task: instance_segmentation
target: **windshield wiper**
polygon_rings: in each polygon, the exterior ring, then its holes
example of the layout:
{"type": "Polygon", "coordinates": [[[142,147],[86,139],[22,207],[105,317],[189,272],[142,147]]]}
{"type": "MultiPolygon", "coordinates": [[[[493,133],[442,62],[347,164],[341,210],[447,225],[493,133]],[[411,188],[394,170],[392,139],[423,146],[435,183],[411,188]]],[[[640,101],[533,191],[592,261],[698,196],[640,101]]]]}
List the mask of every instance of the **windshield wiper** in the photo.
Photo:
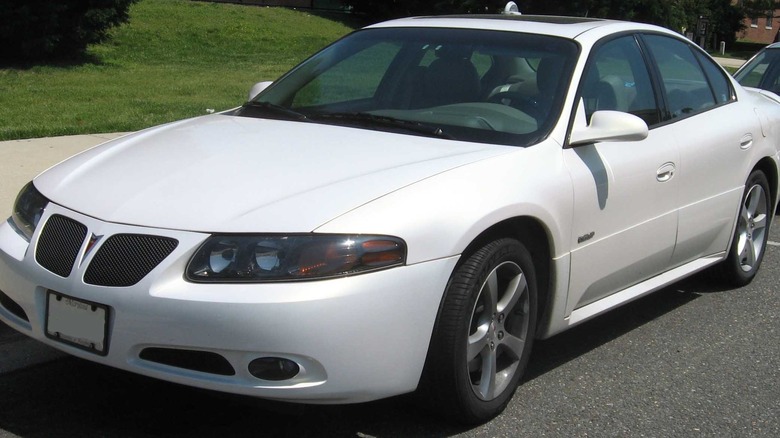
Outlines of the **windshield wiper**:
{"type": "Polygon", "coordinates": [[[250,108],[254,110],[258,110],[263,111],[267,114],[277,115],[281,115],[291,120],[306,120],[307,116],[304,114],[289,108],[269,102],[255,101],[247,101],[242,107],[242,109],[250,108]]]}
{"type": "Polygon", "coordinates": [[[393,130],[401,130],[431,137],[450,139],[455,138],[444,132],[441,128],[424,124],[419,122],[372,114],[364,112],[355,112],[353,113],[321,113],[308,116],[309,120],[324,121],[331,121],[334,123],[341,123],[369,127],[389,128],[393,130]]]}

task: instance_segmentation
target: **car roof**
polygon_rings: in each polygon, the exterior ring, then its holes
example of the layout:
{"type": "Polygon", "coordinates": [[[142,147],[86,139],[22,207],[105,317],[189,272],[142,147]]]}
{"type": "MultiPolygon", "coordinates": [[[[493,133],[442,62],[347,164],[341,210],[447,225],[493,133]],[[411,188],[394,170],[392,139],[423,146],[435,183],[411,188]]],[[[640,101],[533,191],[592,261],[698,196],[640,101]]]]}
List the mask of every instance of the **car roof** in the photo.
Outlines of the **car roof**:
{"type": "Polygon", "coordinates": [[[465,28],[520,32],[556,36],[572,39],[576,39],[580,36],[591,31],[598,30],[598,35],[603,35],[626,31],[646,30],[667,33],[674,33],[666,29],[653,25],[594,18],[532,15],[452,15],[450,16],[420,17],[403,18],[384,22],[373,25],[367,28],[413,27],[465,28]]]}

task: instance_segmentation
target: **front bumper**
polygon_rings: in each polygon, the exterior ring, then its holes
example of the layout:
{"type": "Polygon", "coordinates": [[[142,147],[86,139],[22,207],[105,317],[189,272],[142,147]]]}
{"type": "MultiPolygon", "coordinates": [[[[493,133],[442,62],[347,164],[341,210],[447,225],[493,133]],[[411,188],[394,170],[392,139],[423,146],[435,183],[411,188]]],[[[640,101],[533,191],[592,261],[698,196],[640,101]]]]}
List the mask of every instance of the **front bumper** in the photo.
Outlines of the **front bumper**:
{"type": "Polygon", "coordinates": [[[458,257],[452,257],[345,278],[304,282],[263,284],[196,284],[184,281],[183,273],[190,258],[208,234],[136,227],[103,222],[50,203],[29,245],[7,222],[0,225],[0,290],[5,297],[0,302],[0,319],[20,332],[74,356],[156,378],[202,388],[280,400],[316,403],[346,403],[367,401],[413,391],[420,378],[441,297],[458,257]],[[44,224],[53,215],[62,215],[87,226],[87,236],[109,236],[122,233],[163,236],[179,240],[176,249],[137,284],[127,287],[95,286],[84,281],[84,274],[105,238],[87,251],[88,239],[83,243],[71,273],[65,278],[48,271],[36,261],[35,252],[44,224]],[[48,290],[108,306],[108,352],[104,357],[45,336],[46,303],[48,290]],[[142,359],[141,352],[149,348],[176,351],[186,350],[219,355],[231,365],[235,374],[216,373],[142,359]],[[297,376],[283,381],[260,380],[248,372],[249,362],[266,356],[292,360],[301,367],[297,376]]]}

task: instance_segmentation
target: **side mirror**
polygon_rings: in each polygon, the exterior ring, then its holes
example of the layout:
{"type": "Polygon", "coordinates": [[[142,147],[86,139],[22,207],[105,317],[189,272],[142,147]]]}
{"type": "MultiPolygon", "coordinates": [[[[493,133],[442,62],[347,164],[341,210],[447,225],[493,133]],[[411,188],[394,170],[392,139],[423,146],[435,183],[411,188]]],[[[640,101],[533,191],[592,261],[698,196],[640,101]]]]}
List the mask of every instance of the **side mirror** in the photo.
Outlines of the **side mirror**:
{"type": "Polygon", "coordinates": [[[251,100],[260,93],[270,86],[273,82],[271,81],[262,81],[264,82],[255,83],[257,84],[253,85],[248,94],[248,99],[246,100],[251,100]]]}
{"type": "Polygon", "coordinates": [[[647,124],[640,117],[624,112],[603,110],[594,112],[588,125],[583,100],[580,100],[577,111],[569,142],[571,146],[582,144],[611,141],[637,141],[645,139],[649,132],[647,124]]]}

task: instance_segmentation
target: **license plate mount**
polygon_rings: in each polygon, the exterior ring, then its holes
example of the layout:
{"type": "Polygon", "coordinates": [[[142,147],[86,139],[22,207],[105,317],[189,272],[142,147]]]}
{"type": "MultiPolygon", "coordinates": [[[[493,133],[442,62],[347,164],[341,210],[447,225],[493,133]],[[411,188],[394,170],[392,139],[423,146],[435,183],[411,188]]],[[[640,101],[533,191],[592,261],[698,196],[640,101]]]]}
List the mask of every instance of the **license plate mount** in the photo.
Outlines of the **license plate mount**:
{"type": "Polygon", "coordinates": [[[108,323],[109,307],[102,304],[76,298],[54,291],[49,290],[47,294],[45,334],[48,338],[103,356],[108,355],[108,323]]]}

